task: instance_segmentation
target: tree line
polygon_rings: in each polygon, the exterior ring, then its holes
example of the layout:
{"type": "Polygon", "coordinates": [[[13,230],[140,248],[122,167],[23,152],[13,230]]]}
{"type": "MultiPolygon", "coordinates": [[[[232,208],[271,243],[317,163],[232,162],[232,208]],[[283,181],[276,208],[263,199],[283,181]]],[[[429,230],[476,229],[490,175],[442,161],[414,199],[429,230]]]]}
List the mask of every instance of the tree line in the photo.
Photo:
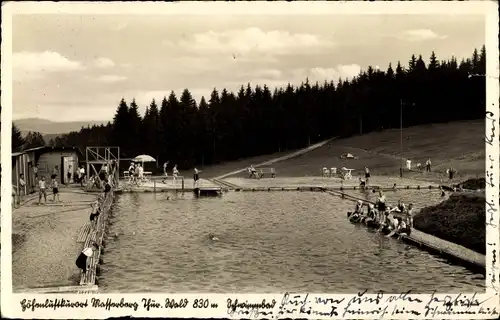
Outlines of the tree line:
{"type": "Polygon", "coordinates": [[[475,49],[470,57],[458,62],[456,56],[446,60],[439,60],[433,51],[427,62],[421,55],[412,55],[406,67],[398,61],[395,66],[390,64],[385,72],[370,66],[352,79],[326,80],[322,83],[310,83],[308,79],[296,87],[292,84],[272,90],[267,85],[259,86],[244,85],[235,93],[214,88],[209,97],[204,97],[197,103],[187,88],[178,96],[173,91],[161,101],[152,100],[142,118],[139,113],[137,103],[133,99],[129,104],[123,98],[118,106],[113,121],[105,125],[89,127],[57,137],[48,143],[52,146],[76,146],[84,150],[86,146],[108,145],[121,147],[121,158],[132,158],[139,154],[148,154],[159,159],[160,163],[167,160],[183,169],[247,157],[300,148],[333,136],[344,137],[386,129],[441,122],[478,119],[484,117],[486,92],[485,77],[474,77],[470,74],[485,74],[486,52],[484,45],[480,50],[475,49]]]}
{"type": "Polygon", "coordinates": [[[12,122],[12,152],[17,152],[29,149],[47,145],[41,133],[37,132],[29,132],[24,138],[21,132],[17,126],[12,122]]]}

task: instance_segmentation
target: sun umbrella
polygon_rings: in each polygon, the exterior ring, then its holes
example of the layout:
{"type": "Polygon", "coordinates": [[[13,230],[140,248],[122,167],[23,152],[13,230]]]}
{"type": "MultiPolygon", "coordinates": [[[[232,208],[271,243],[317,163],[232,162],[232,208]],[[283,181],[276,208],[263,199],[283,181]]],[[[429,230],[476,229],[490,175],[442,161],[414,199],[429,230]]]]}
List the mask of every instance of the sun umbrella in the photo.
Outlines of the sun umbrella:
{"type": "Polygon", "coordinates": [[[142,154],[144,155],[139,155],[134,158],[133,161],[138,162],[156,162],[156,160],[152,157],[148,155],[146,155],[142,154]]]}
{"type": "Polygon", "coordinates": [[[144,155],[139,155],[134,158],[133,161],[136,162],[140,162],[142,163],[142,167],[144,167],[144,162],[156,162],[156,160],[152,157],[148,155],[142,154],[144,155]]]}

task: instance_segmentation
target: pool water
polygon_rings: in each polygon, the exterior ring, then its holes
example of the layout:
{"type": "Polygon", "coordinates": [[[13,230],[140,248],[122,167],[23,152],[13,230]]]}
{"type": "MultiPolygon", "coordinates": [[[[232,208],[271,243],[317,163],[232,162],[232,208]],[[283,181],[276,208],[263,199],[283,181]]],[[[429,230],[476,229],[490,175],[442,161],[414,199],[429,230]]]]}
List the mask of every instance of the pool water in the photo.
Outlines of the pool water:
{"type": "MultiPolygon", "coordinates": [[[[160,292],[265,293],[290,291],[311,292],[356,292],[365,289],[391,291],[412,290],[423,294],[436,290],[442,292],[484,290],[484,278],[460,266],[450,265],[447,261],[392,238],[385,237],[358,225],[348,223],[345,212],[353,208],[354,203],[323,193],[303,192],[230,192],[215,198],[195,198],[190,194],[166,194],[130,193],[118,195],[113,208],[110,227],[99,286],[102,292],[160,292]],[[209,240],[209,233],[216,235],[220,241],[209,240]]],[[[427,202],[431,201],[424,191],[420,196],[427,202]]],[[[399,191],[399,196],[409,196],[403,191],[399,191]]],[[[392,196],[388,193],[389,203],[392,196]]]]}

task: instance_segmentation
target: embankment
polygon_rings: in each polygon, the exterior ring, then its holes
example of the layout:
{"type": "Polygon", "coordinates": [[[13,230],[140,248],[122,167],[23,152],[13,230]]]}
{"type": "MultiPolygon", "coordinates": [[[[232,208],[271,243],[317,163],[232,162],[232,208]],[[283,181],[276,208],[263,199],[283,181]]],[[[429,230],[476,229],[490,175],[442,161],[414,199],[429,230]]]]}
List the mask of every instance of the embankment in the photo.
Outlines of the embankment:
{"type": "Polygon", "coordinates": [[[460,186],[464,189],[469,190],[484,190],[486,187],[486,182],[485,178],[478,178],[476,179],[469,179],[463,182],[456,185],[455,186],[455,187],[460,186]]]}
{"type": "Polygon", "coordinates": [[[423,208],[414,218],[414,228],[426,233],[457,244],[482,254],[486,254],[485,241],[486,234],[485,227],[485,194],[482,192],[465,192],[461,193],[453,193],[448,199],[437,205],[423,208]]]}

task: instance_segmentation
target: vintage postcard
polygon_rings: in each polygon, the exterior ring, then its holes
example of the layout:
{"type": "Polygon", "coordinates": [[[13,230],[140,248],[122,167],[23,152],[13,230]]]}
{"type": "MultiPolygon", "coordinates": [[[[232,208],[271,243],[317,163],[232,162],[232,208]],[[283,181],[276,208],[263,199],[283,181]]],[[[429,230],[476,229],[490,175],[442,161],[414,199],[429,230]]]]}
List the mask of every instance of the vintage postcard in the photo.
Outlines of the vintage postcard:
{"type": "Polygon", "coordinates": [[[369,319],[490,319],[499,317],[499,98],[498,3],[493,1],[437,2],[425,1],[395,2],[189,2],[170,3],[122,2],[8,2],[2,5],[1,222],[1,317],[38,319],[138,317],[369,319]]]}

